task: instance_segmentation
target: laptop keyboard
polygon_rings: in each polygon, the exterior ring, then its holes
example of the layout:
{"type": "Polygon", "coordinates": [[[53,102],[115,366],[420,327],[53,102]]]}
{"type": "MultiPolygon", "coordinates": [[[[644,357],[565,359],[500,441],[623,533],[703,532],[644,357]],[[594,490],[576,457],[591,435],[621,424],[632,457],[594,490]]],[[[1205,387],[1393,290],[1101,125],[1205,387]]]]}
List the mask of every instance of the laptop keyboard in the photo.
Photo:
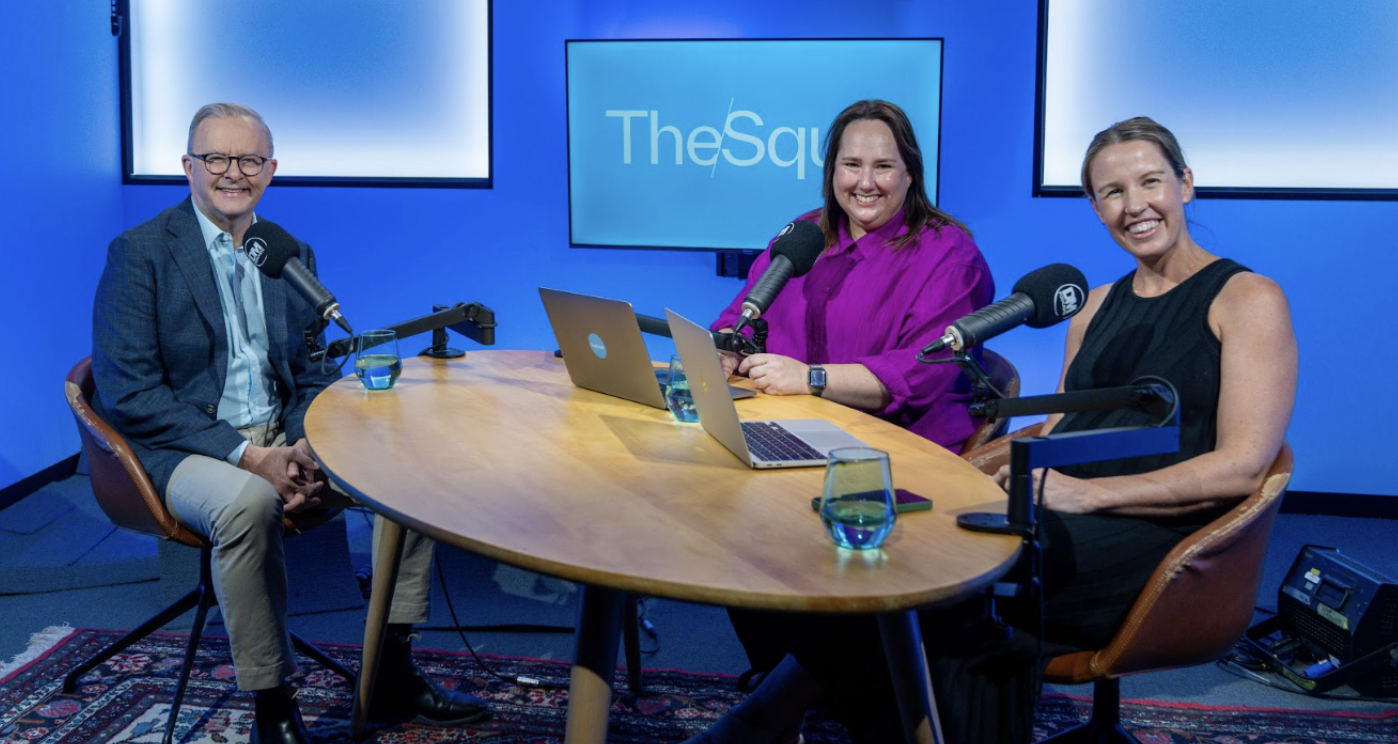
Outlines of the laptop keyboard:
{"type": "Polygon", "coordinates": [[[765,421],[743,421],[741,425],[748,447],[754,458],[772,462],[815,460],[823,459],[824,455],[785,429],[774,423],[765,421]]]}

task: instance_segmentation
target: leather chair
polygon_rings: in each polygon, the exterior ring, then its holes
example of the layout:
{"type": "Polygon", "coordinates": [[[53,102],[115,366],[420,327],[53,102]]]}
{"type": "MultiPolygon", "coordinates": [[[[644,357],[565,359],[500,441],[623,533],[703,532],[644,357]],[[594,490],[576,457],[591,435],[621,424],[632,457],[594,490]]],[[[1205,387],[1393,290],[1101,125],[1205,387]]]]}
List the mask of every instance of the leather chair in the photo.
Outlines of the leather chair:
{"type": "MultiPolygon", "coordinates": [[[[90,357],[79,362],[68,374],[65,385],[66,398],[74,415],[89,464],[92,487],[99,505],[115,525],[121,528],[180,543],[200,550],[200,582],[194,589],[69,673],[64,679],[63,692],[71,694],[82,676],[133,644],[192,609],[196,611],[163,741],[170,744],[208,610],[216,603],[211,574],[211,546],[203,537],[187,529],[170,513],[128,444],[120,434],[97,416],[90,404],[95,390],[90,357]]],[[[355,674],[295,633],[290,635],[297,650],[353,683],[355,674]]],[[[287,535],[298,533],[332,518],[340,510],[326,509],[288,516],[285,526],[287,535]]]]}
{"type": "MultiPolygon", "coordinates": [[[[983,366],[993,386],[1006,397],[1011,398],[1018,397],[1020,389],[1020,378],[1015,366],[1004,357],[987,348],[982,348],[983,358],[983,366]]],[[[983,419],[963,446],[963,451],[967,452],[984,445],[992,440],[1005,434],[1009,425],[1010,418],[1002,418],[995,420],[983,419]]]]}
{"type": "MultiPolygon", "coordinates": [[[[1120,725],[1120,676],[1211,662],[1230,650],[1250,625],[1271,530],[1293,468],[1293,454],[1285,442],[1259,488],[1230,510],[1176,545],[1159,564],[1112,640],[1104,648],[1060,655],[1048,661],[1045,680],[1057,684],[1094,684],[1092,713],[1088,722],[1044,740],[1059,743],[1140,743],[1120,725]]],[[[968,451],[963,457],[989,475],[1008,462],[1010,440],[1039,434],[1039,424],[1012,433],[974,451],[968,451]]]]}

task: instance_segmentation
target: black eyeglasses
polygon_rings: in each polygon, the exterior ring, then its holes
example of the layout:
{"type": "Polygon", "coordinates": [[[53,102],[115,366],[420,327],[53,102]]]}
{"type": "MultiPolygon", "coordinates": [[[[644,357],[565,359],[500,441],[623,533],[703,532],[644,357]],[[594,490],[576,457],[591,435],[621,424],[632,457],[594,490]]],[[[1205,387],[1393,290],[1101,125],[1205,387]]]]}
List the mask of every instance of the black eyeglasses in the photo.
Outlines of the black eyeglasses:
{"type": "Polygon", "coordinates": [[[227,172],[232,162],[237,161],[240,172],[245,176],[255,176],[260,173],[269,158],[252,155],[245,155],[234,159],[221,153],[214,153],[198,154],[190,153],[190,156],[203,161],[206,169],[211,175],[222,175],[227,172]]]}

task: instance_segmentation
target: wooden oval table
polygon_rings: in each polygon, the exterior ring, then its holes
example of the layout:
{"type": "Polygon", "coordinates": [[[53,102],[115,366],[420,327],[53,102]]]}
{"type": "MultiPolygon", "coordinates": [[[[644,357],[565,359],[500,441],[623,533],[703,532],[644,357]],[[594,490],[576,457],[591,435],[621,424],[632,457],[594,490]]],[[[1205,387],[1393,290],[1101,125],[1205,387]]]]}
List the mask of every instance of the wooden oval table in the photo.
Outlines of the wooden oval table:
{"type": "Polygon", "coordinates": [[[397,569],[403,527],[513,566],[577,582],[583,587],[565,738],[571,744],[605,742],[622,609],[628,594],[768,610],[875,614],[879,621],[911,741],[941,741],[914,610],[976,593],[1004,574],[1019,552],[1018,538],[970,533],[955,527],[955,514],[973,511],[1004,511],[1005,494],[966,461],[925,439],[868,415],[813,396],[759,396],[737,402],[742,419],[824,418],[890,454],[895,485],[934,499],[934,510],[901,515],[882,549],[862,552],[835,548],[809,501],[822,491],[823,468],[752,471],[696,424],[680,424],[664,411],[573,387],[561,359],[546,351],[475,351],[456,361],[407,360],[395,389],[370,394],[351,376],[334,383],[317,397],[306,416],[306,435],[316,457],[337,483],[393,523],[380,540],[353,731],[361,735],[397,569]]]}

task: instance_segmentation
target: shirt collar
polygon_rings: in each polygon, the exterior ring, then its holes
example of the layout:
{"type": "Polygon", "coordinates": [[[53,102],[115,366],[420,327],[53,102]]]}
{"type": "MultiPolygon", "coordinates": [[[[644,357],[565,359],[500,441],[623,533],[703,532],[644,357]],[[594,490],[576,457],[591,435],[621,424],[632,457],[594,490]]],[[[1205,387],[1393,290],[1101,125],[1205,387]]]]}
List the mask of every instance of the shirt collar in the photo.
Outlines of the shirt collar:
{"type": "MultiPolygon", "coordinates": [[[[228,233],[217,226],[199,209],[197,205],[194,205],[194,209],[206,247],[211,252],[213,252],[215,242],[223,235],[228,235],[229,242],[232,243],[232,236],[228,233]]],[[[254,213],[253,220],[254,225],[258,220],[254,213]]],[[[235,254],[238,246],[233,246],[235,254]]]]}
{"type": "Polygon", "coordinates": [[[906,233],[907,229],[904,209],[900,209],[888,222],[876,229],[867,233],[857,241],[850,237],[847,215],[841,214],[839,224],[839,237],[829,253],[838,254],[851,250],[857,250],[860,256],[866,258],[881,254],[885,249],[887,244],[906,233]]]}

